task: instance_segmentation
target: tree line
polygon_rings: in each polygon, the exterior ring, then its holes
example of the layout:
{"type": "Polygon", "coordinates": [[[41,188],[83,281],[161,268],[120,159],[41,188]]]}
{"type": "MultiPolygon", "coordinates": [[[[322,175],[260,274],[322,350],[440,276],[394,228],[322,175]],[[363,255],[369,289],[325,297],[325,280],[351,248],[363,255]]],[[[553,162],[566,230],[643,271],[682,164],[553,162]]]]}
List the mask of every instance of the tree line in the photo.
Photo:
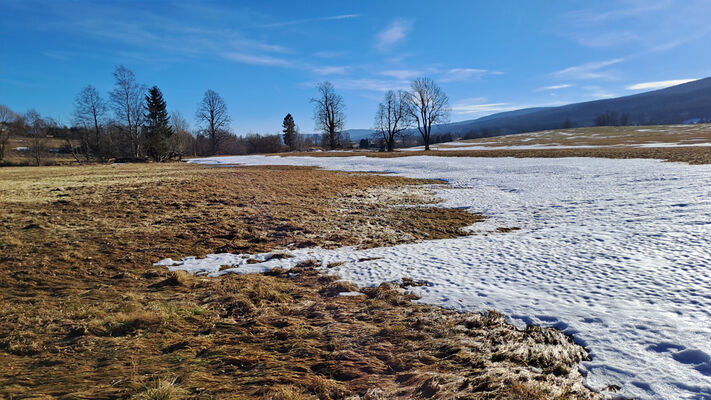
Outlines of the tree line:
{"type": "MultiPolygon", "coordinates": [[[[314,109],[313,119],[320,138],[310,135],[302,135],[291,113],[284,116],[281,134],[249,134],[239,137],[229,128],[232,121],[224,100],[215,90],[207,89],[196,109],[197,130],[192,131],[186,119],[177,111],[170,113],[162,92],[158,86],[149,87],[138,82],[133,71],[121,65],[113,71],[114,87],[105,97],[92,85],[86,85],[75,97],[70,128],[31,110],[23,114],[13,112],[8,106],[0,105],[0,162],[5,159],[9,138],[15,136],[29,138],[29,150],[35,164],[40,165],[47,150],[47,138],[65,138],[61,151],[72,154],[79,163],[112,160],[135,161],[153,160],[159,162],[189,156],[207,156],[225,154],[243,154],[306,150],[316,147],[334,149],[351,147],[350,139],[345,131],[345,104],[332,83],[325,81],[317,85],[317,96],[311,99],[314,109]]],[[[382,145],[383,150],[393,151],[397,138],[404,138],[403,131],[416,127],[421,136],[421,142],[429,151],[429,144],[442,138],[431,136],[432,125],[447,122],[449,110],[447,96],[430,78],[418,78],[412,82],[410,90],[388,91],[378,106],[375,117],[376,141],[382,145]]]]}
{"type": "MultiPolygon", "coordinates": [[[[424,77],[415,79],[410,86],[410,90],[387,91],[384,96],[384,100],[378,105],[375,117],[374,128],[376,135],[375,140],[383,144],[383,149],[387,151],[394,151],[396,139],[404,138],[404,132],[411,128],[417,128],[426,150],[430,150],[430,145],[432,141],[432,126],[448,122],[450,109],[448,97],[444,92],[433,80],[424,77]]],[[[311,100],[314,105],[314,118],[317,130],[322,131],[322,143],[324,147],[331,149],[343,147],[343,128],[345,124],[344,104],[342,97],[335,92],[335,88],[329,81],[320,83],[317,87],[319,96],[311,100]]],[[[370,141],[361,141],[361,147],[369,145],[370,141]]]]}

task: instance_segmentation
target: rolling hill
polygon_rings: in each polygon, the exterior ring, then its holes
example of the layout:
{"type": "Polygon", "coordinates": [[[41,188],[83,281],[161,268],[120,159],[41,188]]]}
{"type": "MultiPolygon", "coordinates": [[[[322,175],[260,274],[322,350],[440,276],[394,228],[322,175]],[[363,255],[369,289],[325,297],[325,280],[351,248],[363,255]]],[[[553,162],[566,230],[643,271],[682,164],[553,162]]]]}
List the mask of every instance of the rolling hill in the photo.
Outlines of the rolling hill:
{"type": "MultiPolygon", "coordinates": [[[[531,108],[499,113],[472,120],[449,123],[433,127],[433,134],[450,134],[472,138],[477,137],[494,136],[561,128],[569,121],[571,127],[587,127],[596,125],[596,118],[601,115],[607,115],[613,124],[623,118],[627,118],[626,125],[659,125],[703,121],[711,119],[711,77],[663,89],[622,97],[577,103],[556,107],[531,108]]],[[[374,131],[365,129],[355,129],[349,131],[352,141],[371,135],[374,131]]]]}

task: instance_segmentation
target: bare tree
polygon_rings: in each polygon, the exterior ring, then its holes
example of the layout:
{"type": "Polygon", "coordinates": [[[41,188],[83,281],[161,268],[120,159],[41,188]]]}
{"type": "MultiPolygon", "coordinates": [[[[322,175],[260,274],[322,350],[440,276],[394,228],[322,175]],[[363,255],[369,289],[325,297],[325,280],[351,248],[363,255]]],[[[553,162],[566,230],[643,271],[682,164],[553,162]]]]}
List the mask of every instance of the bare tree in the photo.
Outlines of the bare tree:
{"type": "Polygon", "coordinates": [[[86,135],[82,135],[82,146],[88,159],[91,153],[96,156],[100,153],[101,145],[101,132],[107,108],[106,104],[96,89],[92,86],[88,85],[79,92],[75,99],[75,106],[73,124],[83,127],[87,130],[93,130],[93,141],[90,141],[86,135]]]}
{"type": "Polygon", "coordinates": [[[116,88],[110,93],[110,101],[118,120],[126,122],[125,132],[130,142],[132,155],[137,158],[141,153],[139,133],[143,118],[143,96],[147,89],[145,85],[138,84],[136,80],[133,72],[120,64],[114,71],[115,84],[116,88]]]}
{"type": "Polygon", "coordinates": [[[320,82],[317,87],[319,94],[319,98],[312,98],[311,101],[314,105],[314,118],[316,129],[322,132],[324,140],[324,144],[331,149],[335,149],[341,145],[341,132],[343,129],[345,120],[344,109],[345,108],[342,97],[335,93],[335,88],[329,81],[320,82]]]}
{"type": "Polygon", "coordinates": [[[196,114],[196,118],[202,123],[203,127],[202,132],[206,135],[210,142],[210,150],[212,155],[217,154],[223,137],[228,130],[231,119],[228,114],[226,106],[221,96],[209,88],[205,93],[202,101],[199,105],[196,114]]]}
{"type": "Polygon", "coordinates": [[[170,149],[173,154],[180,157],[187,155],[195,156],[196,154],[195,139],[190,132],[190,127],[188,123],[179,111],[173,111],[171,115],[170,119],[174,133],[169,139],[170,149]]]}
{"type": "Polygon", "coordinates": [[[424,141],[425,146],[425,150],[430,150],[429,145],[432,125],[444,123],[448,121],[449,113],[449,101],[447,96],[432,79],[424,78],[418,78],[411,83],[411,91],[408,95],[408,111],[417,124],[417,127],[424,141]]]}
{"type": "Polygon", "coordinates": [[[396,137],[400,136],[403,130],[409,128],[412,124],[412,117],[408,110],[408,94],[401,90],[396,92],[391,90],[385,94],[384,101],[379,104],[375,119],[375,130],[379,132],[386,146],[388,152],[393,152],[396,137]]]}
{"type": "Polygon", "coordinates": [[[36,165],[40,167],[42,158],[46,152],[46,148],[48,125],[46,121],[42,119],[39,113],[35,110],[30,110],[25,114],[25,118],[27,125],[27,135],[30,141],[30,150],[33,156],[36,165]]]}
{"type": "Polygon", "coordinates": [[[16,120],[17,116],[10,108],[5,105],[0,104],[0,161],[4,160],[6,148],[9,141],[10,136],[11,132],[11,124],[16,120]]]}

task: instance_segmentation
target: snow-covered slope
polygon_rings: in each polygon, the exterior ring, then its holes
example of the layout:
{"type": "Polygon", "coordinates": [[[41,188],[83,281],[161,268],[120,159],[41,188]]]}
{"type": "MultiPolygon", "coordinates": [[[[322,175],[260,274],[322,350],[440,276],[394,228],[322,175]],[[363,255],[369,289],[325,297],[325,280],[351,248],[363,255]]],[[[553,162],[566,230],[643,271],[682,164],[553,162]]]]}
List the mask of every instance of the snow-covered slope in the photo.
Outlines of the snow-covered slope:
{"type": "MultiPolygon", "coordinates": [[[[509,315],[514,322],[555,326],[572,335],[592,352],[592,360],[584,364],[587,385],[599,390],[614,383],[623,389],[616,394],[644,399],[711,399],[711,165],[695,166],[651,160],[490,158],[409,157],[385,159],[360,157],[332,158],[246,156],[192,160],[208,164],[251,164],[312,165],[336,170],[390,172],[409,177],[446,179],[451,186],[437,190],[446,207],[464,207],[488,217],[485,222],[476,224],[470,237],[358,251],[349,248],[327,251],[316,249],[292,251],[294,258],[240,266],[235,271],[255,271],[276,266],[288,266],[312,257],[326,262],[345,261],[333,270],[345,279],[367,286],[408,277],[429,281],[432,285],[413,289],[425,302],[463,310],[495,309],[509,315]],[[499,233],[497,227],[520,227],[517,231],[499,233]]],[[[211,259],[164,263],[176,269],[218,273],[221,264],[241,265],[241,258],[219,255],[211,259]]]]}

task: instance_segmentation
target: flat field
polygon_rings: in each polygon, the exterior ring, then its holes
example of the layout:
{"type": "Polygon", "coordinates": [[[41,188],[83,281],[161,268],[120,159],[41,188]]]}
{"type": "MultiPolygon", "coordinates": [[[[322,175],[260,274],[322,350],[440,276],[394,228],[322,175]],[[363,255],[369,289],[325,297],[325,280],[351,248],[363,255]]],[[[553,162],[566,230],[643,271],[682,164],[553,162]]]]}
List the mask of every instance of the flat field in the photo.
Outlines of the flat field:
{"type": "MultiPolygon", "coordinates": [[[[465,144],[484,147],[541,146],[555,147],[576,146],[594,147],[607,146],[662,147],[711,145],[711,124],[695,124],[693,125],[665,125],[643,126],[594,127],[551,130],[487,138],[467,140],[455,142],[465,147],[465,144]]],[[[449,147],[454,143],[446,143],[439,145],[444,148],[449,147]]]]}
{"type": "MultiPolygon", "coordinates": [[[[471,227],[469,236],[373,249],[297,249],[290,252],[293,258],[267,261],[260,266],[286,268],[305,259],[319,260],[321,264],[339,264],[331,270],[360,285],[375,285],[409,276],[426,280],[432,284],[412,289],[422,302],[465,311],[496,309],[516,323],[557,327],[590,349],[591,360],[582,363],[588,385],[602,391],[609,387],[620,387],[620,391],[606,395],[650,400],[700,398],[711,396],[711,298],[707,289],[711,286],[709,238],[711,234],[711,165],[692,165],[643,159],[629,160],[598,158],[506,158],[412,156],[408,157],[293,157],[249,156],[196,159],[191,162],[221,164],[314,166],[339,171],[379,171],[415,179],[434,178],[449,182],[436,190],[443,206],[464,209],[487,218],[471,227]]],[[[165,261],[172,269],[216,273],[223,258],[199,260],[165,261]]]]}
{"type": "Polygon", "coordinates": [[[496,157],[541,158],[593,157],[617,159],[656,159],[693,164],[711,164],[711,125],[707,124],[692,125],[636,126],[579,128],[563,130],[553,130],[434,144],[429,151],[425,152],[423,146],[401,149],[393,153],[371,152],[313,152],[297,154],[318,157],[339,157],[359,155],[384,158],[426,155],[434,155],[442,157],[496,157]]]}
{"type": "Polygon", "coordinates": [[[478,223],[483,218],[463,210],[433,207],[433,193],[442,182],[370,174],[324,171],[306,167],[267,167],[211,168],[184,164],[5,168],[0,173],[0,398],[168,399],[193,398],[337,399],[420,398],[597,398],[583,386],[577,366],[588,354],[560,331],[550,328],[515,329],[499,314],[462,313],[411,302],[415,298],[402,288],[425,284],[416,278],[364,289],[322,273],[320,265],[306,259],[288,272],[274,268],[268,274],[226,275],[210,279],[152,265],[162,258],[225,252],[253,254],[279,248],[285,252],[318,246],[328,249],[348,245],[363,249],[461,236],[463,227],[478,223]],[[338,296],[358,291],[358,296],[338,296]]]}
{"type": "MultiPolygon", "coordinates": [[[[34,156],[30,149],[32,142],[29,137],[23,137],[11,136],[6,146],[5,155],[3,162],[9,165],[35,165],[35,161],[34,156]]],[[[76,159],[70,154],[61,152],[61,149],[67,145],[66,140],[61,138],[46,138],[44,144],[47,150],[41,155],[41,165],[71,165],[77,163],[76,159]]],[[[77,145],[76,141],[72,141],[73,145],[77,145]]]]}

